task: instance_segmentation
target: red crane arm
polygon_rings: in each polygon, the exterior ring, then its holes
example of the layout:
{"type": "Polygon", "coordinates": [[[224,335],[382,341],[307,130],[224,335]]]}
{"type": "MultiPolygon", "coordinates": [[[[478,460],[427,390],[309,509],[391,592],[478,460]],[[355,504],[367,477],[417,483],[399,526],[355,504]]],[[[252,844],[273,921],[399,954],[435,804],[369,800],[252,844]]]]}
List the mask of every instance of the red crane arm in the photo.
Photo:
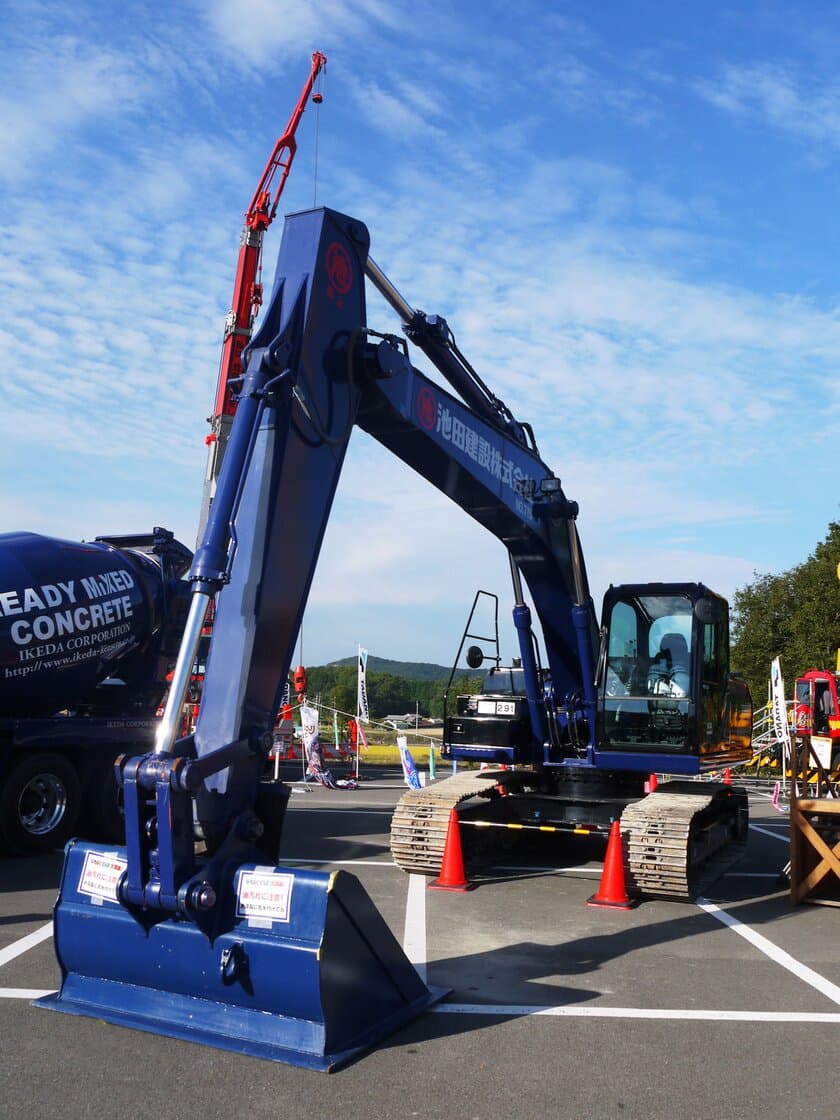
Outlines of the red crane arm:
{"type": "Polygon", "coordinates": [[[284,132],[278,139],[248,208],[245,219],[247,228],[266,228],[275,217],[279,198],[283,191],[296,150],[295,134],[318,75],[327,62],[326,56],[317,51],[312,54],[312,65],[310,73],[284,132]],[[270,189],[273,178],[279,169],[280,177],[272,203],[270,189]]]}
{"type": "Polygon", "coordinates": [[[226,320],[213,417],[213,429],[206,441],[212,444],[218,437],[218,417],[232,416],[236,409],[229,383],[242,373],[241,354],[250,339],[255,318],[262,301],[262,286],[258,281],[264,233],[273,220],[297,149],[295,134],[317,78],[327,61],[326,56],[317,50],[312,56],[311,70],[283,134],[278,138],[246,213],[237,264],[231,308],[226,320]],[[271,185],[278,171],[280,176],[272,200],[271,185]]]}

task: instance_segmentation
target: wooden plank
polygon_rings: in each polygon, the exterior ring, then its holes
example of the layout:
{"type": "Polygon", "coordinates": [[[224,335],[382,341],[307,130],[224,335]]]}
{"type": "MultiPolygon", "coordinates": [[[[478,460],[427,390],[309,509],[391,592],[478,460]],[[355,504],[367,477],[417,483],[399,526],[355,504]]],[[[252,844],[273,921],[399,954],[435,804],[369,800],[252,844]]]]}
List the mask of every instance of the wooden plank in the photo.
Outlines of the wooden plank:
{"type": "Polygon", "coordinates": [[[798,799],[795,780],[791,789],[790,812],[790,898],[793,905],[805,902],[825,905],[840,906],[840,898],[816,897],[817,888],[837,891],[840,880],[840,802],[836,798],[798,799]],[[837,829],[829,825],[834,842],[833,846],[821,834],[814,820],[837,817],[837,829]]]}

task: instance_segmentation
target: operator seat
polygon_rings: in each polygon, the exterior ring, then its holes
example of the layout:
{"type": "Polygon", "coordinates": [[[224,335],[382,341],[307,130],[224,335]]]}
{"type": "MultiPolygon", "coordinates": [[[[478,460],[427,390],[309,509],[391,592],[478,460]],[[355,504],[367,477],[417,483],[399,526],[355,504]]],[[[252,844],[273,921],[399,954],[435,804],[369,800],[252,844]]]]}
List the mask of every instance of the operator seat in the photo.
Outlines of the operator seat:
{"type": "Polygon", "coordinates": [[[652,662],[647,682],[648,692],[655,695],[682,698],[689,694],[690,684],[690,655],[685,637],[679,633],[666,633],[661,637],[659,650],[652,662]]]}
{"type": "Polygon", "coordinates": [[[660,642],[660,654],[673,668],[680,667],[687,670],[689,665],[689,658],[688,649],[685,637],[679,633],[665,633],[660,642]]]}

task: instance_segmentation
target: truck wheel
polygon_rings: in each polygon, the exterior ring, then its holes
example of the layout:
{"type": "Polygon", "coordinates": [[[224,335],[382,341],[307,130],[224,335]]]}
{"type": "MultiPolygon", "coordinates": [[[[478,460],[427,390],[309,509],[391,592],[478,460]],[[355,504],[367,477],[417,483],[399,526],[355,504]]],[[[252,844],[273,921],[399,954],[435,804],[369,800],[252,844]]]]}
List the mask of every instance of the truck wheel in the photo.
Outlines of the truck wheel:
{"type": "Polygon", "coordinates": [[[0,838],[12,853],[20,855],[40,854],[64,845],[72,833],[79,813],[81,800],[80,782],[72,765],[58,754],[35,754],[22,756],[12,764],[0,790],[0,838]]]}

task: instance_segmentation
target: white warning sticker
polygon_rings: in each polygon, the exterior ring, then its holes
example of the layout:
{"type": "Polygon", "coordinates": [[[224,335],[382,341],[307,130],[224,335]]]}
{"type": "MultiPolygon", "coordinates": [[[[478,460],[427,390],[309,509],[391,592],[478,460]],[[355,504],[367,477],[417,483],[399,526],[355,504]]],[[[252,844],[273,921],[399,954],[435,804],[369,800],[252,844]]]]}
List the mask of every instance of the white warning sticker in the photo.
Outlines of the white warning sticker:
{"type": "Polygon", "coordinates": [[[78,887],[79,893],[89,896],[95,904],[101,905],[104,900],[117,902],[117,885],[120,877],[127,868],[127,860],[116,853],[107,853],[88,850],[85,855],[85,859],[78,887]]]}
{"type": "Polygon", "coordinates": [[[249,869],[240,872],[237,890],[237,916],[246,918],[250,924],[266,926],[275,921],[289,922],[292,890],[294,877],[290,872],[279,872],[270,867],[249,869]]]}

